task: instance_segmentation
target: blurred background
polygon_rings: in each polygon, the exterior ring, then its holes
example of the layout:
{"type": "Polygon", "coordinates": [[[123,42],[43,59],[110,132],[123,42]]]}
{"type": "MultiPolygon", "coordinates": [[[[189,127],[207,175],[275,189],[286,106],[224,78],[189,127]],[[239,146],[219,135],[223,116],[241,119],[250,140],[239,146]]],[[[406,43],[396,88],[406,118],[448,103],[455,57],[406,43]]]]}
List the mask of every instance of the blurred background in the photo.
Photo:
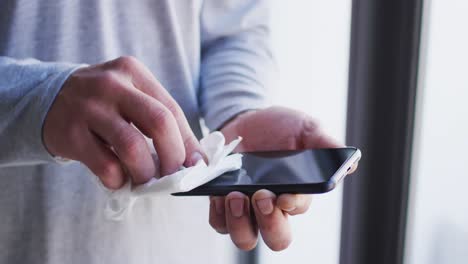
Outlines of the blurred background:
{"type": "MultiPolygon", "coordinates": [[[[468,93],[468,35],[465,30],[468,23],[468,0],[431,0],[427,1],[414,1],[415,15],[401,11],[402,16],[415,17],[407,27],[416,27],[408,41],[416,44],[416,54],[407,54],[408,60],[415,59],[415,87],[414,106],[408,115],[410,136],[408,156],[405,160],[409,165],[401,204],[401,242],[386,241],[384,236],[374,241],[385,241],[375,244],[375,248],[386,247],[377,252],[402,252],[395,263],[415,264],[420,263],[468,263],[468,93]]],[[[273,35],[272,39],[280,73],[280,82],[273,92],[273,103],[302,110],[317,118],[330,134],[345,142],[349,78],[349,68],[354,67],[350,54],[352,9],[364,16],[364,12],[388,14],[377,5],[368,4],[356,9],[352,0],[308,1],[291,0],[287,2],[274,0],[272,14],[273,35]]],[[[348,247],[365,251],[365,246],[341,244],[343,185],[331,193],[315,196],[312,207],[307,214],[291,218],[294,235],[294,240],[290,248],[282,252],[272,252],[263,245],[242,258],[241,263],[311,263],[332,264],[343,263],[369,263],[378,258],[370,253],[347,258],[348,254],[340,255],[340,249],[348,247]]],[[[388,30],[392,26],[376,20],[379,25],[369,25],[376,30],[388,30]]],[[[380,232],[377,228],[387,228],[370,223],[368,231],[359,227],[362,232],[380,232]]],[[[365,151],[361,164],[365,173],[368,160],[365,151]]],[[[397,9],[388,9],[389,16],[397,9]]],[[[350,177],[362,177],[359,173],[350,177]]],[[[397,36],[398,32],[388,32],[397,36]]],[[[383,142],[388,138],[378,138],[383,142]]],[[[399,38],[394,43],[401,43],[399,38]]],[[[388,130],[394,129],[389,125],[388,130]]]]}
{"type": "MultiPolygon", "coordinates": [[[[280,75],[279,84],[274,89],[272,98],[273,103],[299,109],[315,117],[328,133],[341,141],[345,143],[346,127],[347,93],[350,37],[351,7],[351,0],[336,0],[330,1],[310,0],[306,1],[296,0],[286,2],[278,0],[273,0],[271,20],[273,32],[272,42],[280,75]]],[[[259,249],[258,263],[303,263],[308,261],[326,264],[334,264],[339,262],[342,196],[342,184],[338,189],[326,194],[314,196],[312,206],[305,215],[290,217],[294,238],[292,244],[287,250],[280,252],[273,252],[263,245],[259,249]]]]}

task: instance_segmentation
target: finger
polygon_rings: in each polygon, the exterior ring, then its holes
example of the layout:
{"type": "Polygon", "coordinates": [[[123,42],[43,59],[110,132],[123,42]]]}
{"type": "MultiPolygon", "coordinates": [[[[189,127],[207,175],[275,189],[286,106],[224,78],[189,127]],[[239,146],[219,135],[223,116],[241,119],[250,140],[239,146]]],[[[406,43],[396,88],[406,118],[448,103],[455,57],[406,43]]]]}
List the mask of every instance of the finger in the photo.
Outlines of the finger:
{"type": "Polygon", "coordinates": [[[113,62],[119,64],[118,67],[131,74],[131,81],[134,86],[141,91],[157,100],[165,106],[172,114],[175,118],[179,128],[185,148],[186,156],[184,163],[187,166],[191,166],[195,165],[197,161],[203,158],[203,154],[199,142],[193,133],[185,116],[185,115],[179,105],[162,85],[155,77],[148,68],[136,59],[132,57],[123,57],[113,62]]]}
{"type": "Polygon", "coordinates": [[[225,213],[227,230],[230,234],[232,240],[237,247],[243,250],[251,250],[256,246],[258,233],[256,225],[252,221],[251,217],[249,200],[247,196],[239,192],[232,192],[226,196],[225,201],[225,208],[227,209],[225,213]]]}
{"type": "Polygon", "coordinates": [[[317,122],[312,119],[306,119],[303,123],[300,138],[300,142],[304,149],[327,148],[337,148],[344,147],[344,145],[340,143],[335,139],[323,132],[320,128],[317,122]]]}
{"type": "Polygon", "coordinates": [[[203,153],[199,142],[193,133],[183,112],[179,105],[170,95],[167,91],[145,67],[144,68],[137,77],[133,79],[134,86],[159,101],[173,114],[179,127],[186,153],[186,158],[184,162],[185,166],[193,166],[201,159],[203,159],[203,153]]]}
{"type": "Polygon", "coordinates": [[[286,212],[290,215],[294,215],[301,214],[305,213],[309,208],[312,200],[312,196],[310,195],[294,194],[281,194],[277,199],[276,203],[277,207],[281,209],[282,211],[286,212]]]}
{"type": "Polygon", "coordinates": [[[97,138],[90,132],[85,137],[83,144],[79,144],[83,147],[76,154],[76,159],[82,162],[100,179],[104,186],[111,189],[118,189],[124,185],[126,176],[124,170],[115,154],[97,138]]]}
{"type": "Polygon", "coordinates": [[[172,174],[180,168],[184,162],[186,154],[183,141],[176,120],[170,111],[158,101],[143,93],[135,89],[128,91],[128,95],[121,98],[120,106],[123,116],[128,120],[134,123],[138,128],[142,132],[153,140],[161,165],[161,175],[165,175],[172,174]]]}
{"type": "Polygon", "coordinates": [[[210,203],[209,222],[212,227],[219,233],[223,234],[227,234],[228,233],[226,224],[225,209],[225,201],[224,197],[217,196],[214,196],[210,197],[210,203]]]}
{"type": "Polygon", "coordinates": [[[119,159],[124,165],[127,171],[135,184],[144,184],[156,175],[156,167],[154,162],[148,145],[143,135],[138,130],[125,120],[116,115],[100,113],[95,115],[96,118],[90,122],[91,128],[96,134],[108,144],[112,146],[119,159]]]}
{"type": "Polygon", "coordinates": [[[358,166],[358,162],[355,162],[348,171],[347,173],[348,175],[353,173],[357,170],[358,166]]]}
{"type": "Polygon", "coordinates": [[[268,246],[271,249],[275,251],[279,251],[288,247],[291,242],[292,237],[287,214],[275,205],[276,195],[268,190],[258,190],[252,197],[252,203],[260,232],[264,241],[268,246]]]}

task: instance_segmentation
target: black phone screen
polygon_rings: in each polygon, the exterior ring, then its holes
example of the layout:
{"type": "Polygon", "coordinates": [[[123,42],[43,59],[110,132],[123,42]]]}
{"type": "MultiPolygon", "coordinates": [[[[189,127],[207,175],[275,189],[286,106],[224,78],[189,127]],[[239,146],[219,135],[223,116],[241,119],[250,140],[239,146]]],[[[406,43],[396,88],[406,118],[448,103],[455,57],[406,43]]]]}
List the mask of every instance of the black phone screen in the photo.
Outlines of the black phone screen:
{"type": "Polygon", "coordinates": [[[243,153],[243,164],[240,170],[228,172],[203,185],[185,193],[178,193],[174,195],[224,195],[232,191],[239,191],[250,194],[262,188],[266,188],[276,193],[319,193],[328,191],[335,186],[328,185],[330,179],[337,171],[358,149],[349,147],[351,148],[322,149],[294,151],[257,152],[243,153]]]}

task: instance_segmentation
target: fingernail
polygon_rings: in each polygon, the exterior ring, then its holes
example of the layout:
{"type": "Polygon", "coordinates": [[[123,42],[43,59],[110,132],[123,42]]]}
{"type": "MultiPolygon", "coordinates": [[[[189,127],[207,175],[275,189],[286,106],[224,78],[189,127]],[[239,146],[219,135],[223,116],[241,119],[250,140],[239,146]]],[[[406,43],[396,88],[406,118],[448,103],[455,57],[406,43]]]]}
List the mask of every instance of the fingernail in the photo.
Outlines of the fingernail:
{"type": "Polygon", "coordinates": [[[238,199],[234,198],[229,201],[230,210],[232,215],[235,217],[239,218],[243,215],[244,211],[244,199],[238,199]]]}
{"type": "Polygon", "coordinates": [[[267,198],[265,199],[261,199],[256,201],[257,206],[261,213],[265,215],[268,215],[272,213],[274,209],[273,202],[271,198],[267,198]]]}
{"type": "Polygon", "coordinates": [[[213,200],[215,205],[215,210],[218,215],[224,215],[225,213],[224,205],[224,201],[220,199],[215,199],[213,200]]]}
{"type": "Polygon", "coordinates": [[[282,208],[283,211],[289,212],[293,211],[298,207],[294,206],[293,207],[287,208],[282,208]]]}
{"type": "Polygon", "coordinates": [[[198,161],[203,159],[203,157],[200,152],[195,152],[190,156],[189,163],[190,163],[189,166],[193,166],[197,164],[198,161]]]}

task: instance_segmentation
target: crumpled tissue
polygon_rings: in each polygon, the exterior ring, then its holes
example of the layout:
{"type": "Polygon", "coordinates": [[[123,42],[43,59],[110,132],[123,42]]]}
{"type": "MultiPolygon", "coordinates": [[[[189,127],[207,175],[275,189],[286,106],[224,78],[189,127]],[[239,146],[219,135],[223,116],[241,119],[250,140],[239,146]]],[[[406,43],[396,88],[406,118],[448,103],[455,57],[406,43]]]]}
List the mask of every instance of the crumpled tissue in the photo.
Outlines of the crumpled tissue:
{"type": "Polygon", "coordinates": [[[214,132],[201,139],[200,144],[208,160],[208,165],[202,159],[194,166],[182,169],[170,175],[165,176],[158,179],[154,178],[144,184],[133,186],[130,180],[121,188],[117,190],[112,190],[108,189],[98,180],[98,185],[108,193],[108,199],[105,206],[104,213],[107,219],[118,221],[125,219],[128,214],[137,200],[142,197],[149,197],[161,195],[169,195],[173,193],[189,191],[210,181],[227,172],[240,169],[242,165],[242,155],[238,153],[229,155],[242,140],[241,136],[225,146],[225,138],[221,132],[214,132]]]}

